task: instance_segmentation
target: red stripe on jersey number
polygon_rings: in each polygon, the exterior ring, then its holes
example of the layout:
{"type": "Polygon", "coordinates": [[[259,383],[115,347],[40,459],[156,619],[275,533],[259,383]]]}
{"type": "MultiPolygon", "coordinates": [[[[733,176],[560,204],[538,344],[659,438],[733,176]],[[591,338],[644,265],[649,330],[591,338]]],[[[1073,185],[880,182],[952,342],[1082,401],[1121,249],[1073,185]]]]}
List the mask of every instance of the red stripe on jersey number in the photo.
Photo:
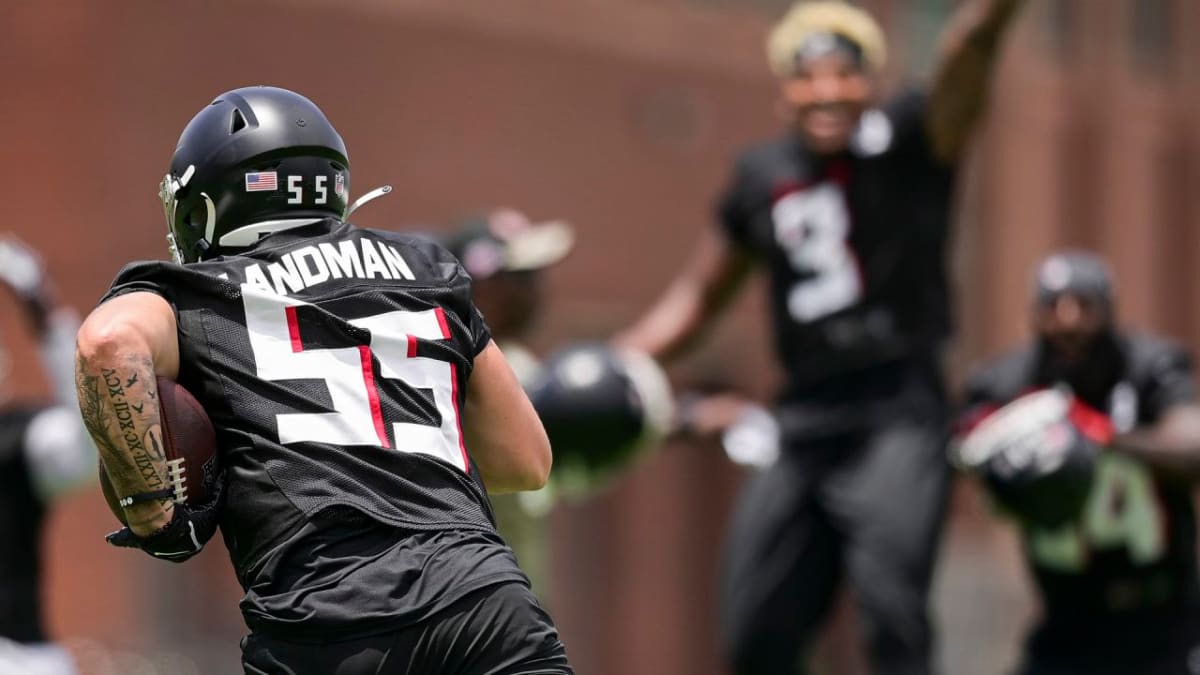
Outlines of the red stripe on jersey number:
{"type": "Polygon", "coordinates": [[[453,363],[418,354],[418,341],[440,341],[450,339],[448,321],[440,308],[416,312],[394,311],[347,321],[370,332],[370,344],[340,348],[304,348],[297,309],[309,304],[293,298],[266,293],[251,286],[242,286],[247,328],[258,377],[273,382],[306,379],[324,381],[330,394],[332,411],[316,413],[288,413],[276,415],[279,443],[315,442],[343,446],[366,445],[432,455],[466,472],[469,465],[462,436],[457,399],[459,382],[453,363]],[[389,425],[384,418],[378,379],[397,379],[411,387],[430,391],[441,421],[430,424],[394,422],[389,425]]]}

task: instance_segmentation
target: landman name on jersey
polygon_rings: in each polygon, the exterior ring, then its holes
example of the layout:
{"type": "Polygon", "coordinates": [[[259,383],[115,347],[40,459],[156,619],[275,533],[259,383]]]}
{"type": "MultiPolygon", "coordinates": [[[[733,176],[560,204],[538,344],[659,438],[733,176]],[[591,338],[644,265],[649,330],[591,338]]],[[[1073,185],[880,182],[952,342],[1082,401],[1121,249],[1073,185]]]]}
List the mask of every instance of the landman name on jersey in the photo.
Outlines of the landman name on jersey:
{"type": "Polygon", "coordinates": [[[298,292],[331,279],[354,278],[365,279],[414,280],[415,276],[409,266],[393,246],[365,238],[342,240],[335,245],[326,242],[297,249],[282,256],[279,261],[265,265],[259,264],[248,265],[243,270],[246,284],[266,292],[281,295],[298,292]]]}

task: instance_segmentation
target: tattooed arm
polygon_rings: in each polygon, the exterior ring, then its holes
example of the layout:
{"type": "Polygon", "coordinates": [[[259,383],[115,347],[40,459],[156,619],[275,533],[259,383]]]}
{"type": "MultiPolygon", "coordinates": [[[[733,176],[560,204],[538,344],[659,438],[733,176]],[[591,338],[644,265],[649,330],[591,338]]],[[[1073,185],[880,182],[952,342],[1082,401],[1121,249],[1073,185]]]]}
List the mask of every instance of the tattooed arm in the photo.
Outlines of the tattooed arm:
{"type": "MultiPolygon", "coordinates": [[[[147,292],[134,292],[111,299],[93,311],[80,328],[76,349],[76,384],[80,408],[86,426],[98,449],[116,493],[122,498],[167,490],[165,458],[162,449],[161,428],[156,386],[156,375],[175,379],[178,373],[179,354],[175,315],[169,304],[160,296],[147,292]]],[[[171,521],[173,504],[168,497],[135,502],[124,507],[130,529],[138,536],[157,531],[171,521]]]]}

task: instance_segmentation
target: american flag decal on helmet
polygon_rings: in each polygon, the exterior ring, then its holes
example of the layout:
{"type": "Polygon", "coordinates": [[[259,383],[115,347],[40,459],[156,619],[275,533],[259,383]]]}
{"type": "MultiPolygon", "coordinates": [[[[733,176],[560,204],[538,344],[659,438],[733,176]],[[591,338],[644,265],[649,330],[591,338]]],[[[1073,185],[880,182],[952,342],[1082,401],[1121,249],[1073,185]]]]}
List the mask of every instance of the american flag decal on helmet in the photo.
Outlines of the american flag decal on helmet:
{"type": "Polygon", "coordinates": [[[245,174],[245,191],[250,192],[275,191],[277,188],[277,173],[274,171],[266,172],[249,172],[245,174]]]}

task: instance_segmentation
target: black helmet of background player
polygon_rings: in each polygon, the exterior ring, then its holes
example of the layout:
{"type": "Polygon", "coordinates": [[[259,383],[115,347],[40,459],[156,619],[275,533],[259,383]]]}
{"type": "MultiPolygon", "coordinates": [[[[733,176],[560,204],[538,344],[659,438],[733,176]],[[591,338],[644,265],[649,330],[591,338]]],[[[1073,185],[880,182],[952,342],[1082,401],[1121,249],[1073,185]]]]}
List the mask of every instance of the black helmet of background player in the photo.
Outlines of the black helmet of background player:
{"type": "Polygon", "coordinates": [[[343,140],[314,102],[297,93],[276,87],[258,86],[238,89],[221,94],[190,121],[181,135],[160,190],[167,219],[173,256],[181,263],[208,259],[228,250],[248,247],[266,234],[317,219],[345,216],[350,185],[349,165],[343,140]]]}
{"type": "Polygon", "coordinates": [[[886,47],[882,30],[873,18],[863,10],[837,0],[802,0],[794,5],[769,34],[766,44],[769,65],[780,81],[781,113],[794,124],[796,131],[810,150],[819,154],[837,154],[847,149],[864,112],[870,104],[874,93],[874,76],[886,62],[886,47]]]}
{"type": "Polygon", "coordinates": [[[1051,529],[1067,524],[1080,516],[1091,489],[1099,448],[1111,435],[1111,425],[1102,415],[1075,401],[1070,393],[1062,389],[1046,389],[1023,396],[985,418],[962,441],[955,455],[960,464],[979,473],[996,503],[1027,525],[1051,529]]]}
{"type": "Polygon", "coordinates": [[[1033,320],[1038,339],[1043,379],[1062,381],[1072,386],[1078,395],[1093,405],[1101,405],[1104,395],[1120,376],[1121,354],[1116,333],[1112,276],[1106,263],[1096,255],[1081,251],[1061,251],[1049,256],[1039,264],[1035,280],[1033,320]]]}
{"type": "Polygon", "coordinates": [[[568,496],[583,496],[600,488],[619,471],[657,446],[669,429],[674,417],[674,401],[668,380],[659,366],[648,355],[598,344],[579,344],[564,348],[551,356],[529,387],[529,396],[547,432],[554,455],[551,482],[555,491],[568,496]]]}
{"type": "Polygon", "coordinates": [[[469,218],[447,239],[446,246],[460,261],[473,280],[473,299],[487,320],[493,336],[499,341],[518,337],[527,330],[536,318],[541,302],[540,271],[557,263],[569,254],[574,244],[574,231],[570,224],[563,221],[534,222],[521,212],[511,209],[498,209],[469,218]]]}

